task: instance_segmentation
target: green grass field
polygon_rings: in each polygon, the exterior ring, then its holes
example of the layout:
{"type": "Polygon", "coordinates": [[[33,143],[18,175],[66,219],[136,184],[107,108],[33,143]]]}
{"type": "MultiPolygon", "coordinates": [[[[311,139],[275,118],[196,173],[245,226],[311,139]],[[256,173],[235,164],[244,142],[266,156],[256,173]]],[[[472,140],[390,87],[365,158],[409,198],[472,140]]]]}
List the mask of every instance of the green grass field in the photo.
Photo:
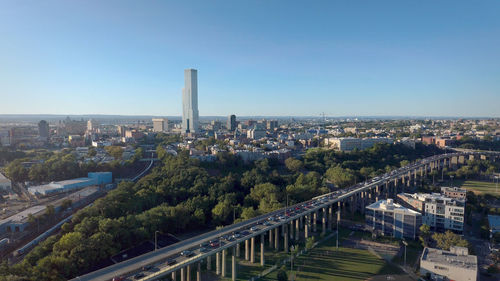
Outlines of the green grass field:
{"type": "MultiPolygon", "coordinates": [[[[314,280],[338,280],[342,281],[365,280],[375,275],[386,274],[401,274],[402,272],[399,268],[388,264],[368,251],[341,247],[337,250],[335,247],[336,239],[332,238],[314,249],[308,254],[299,257],[294,263],[294,272],[291,274],[296,274],[295,280],[299,281],[314,280]]],[[[276,270],[261,280],[276,280],[277,271],[276,270]]],[[[287,275],[291,275],[289,263],[287,266],[287,275]]]]}
{"type": "Polygon", "coordinates": [[[476,193],[485,194],[490,194],[494,196],[499,196],[500,194],[500,183],[499,186],[499,193],[496,193],[496,183],[491,182],[479,181],[472,180],[468,180],[466,181],[454,181],[454,184],[461,187],[465,188],[469,191],[472,191],[476,193]]]}

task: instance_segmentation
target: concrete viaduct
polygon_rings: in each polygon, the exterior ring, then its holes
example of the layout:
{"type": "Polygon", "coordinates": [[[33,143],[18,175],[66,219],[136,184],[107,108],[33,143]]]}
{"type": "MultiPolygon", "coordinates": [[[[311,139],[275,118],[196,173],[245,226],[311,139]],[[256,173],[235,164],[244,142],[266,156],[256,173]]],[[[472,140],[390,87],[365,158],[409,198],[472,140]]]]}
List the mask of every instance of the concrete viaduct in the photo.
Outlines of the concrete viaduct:
{"type": "Polygon", "coordinates": [[[409,187],[418,183],[434,170],[441,170],[445,167],[452,171],[470,160],[479,159],[484,159],[496,161],[500,158],[500,153],[492,152],[455,152],[429,157],[370,180],[355,185],[347,189],[326,194],[313,199],[242,222],[235,224],[191,238],[163,248],[73,279],[74,280],[109,280],[117,276],[132,276],[142,271],[145,266],[152,265],[160,269],[156,272],[148,273],[141,280],[155,280],[169,276],[174,281],[192,281],[195,274],[196,281],[201,281],[202,261],[207,270],[214,270],[217,275],[235,280],[237,276],[237,259],[244,255],[245,260],[251,263],[265,264],[265,244],[277,251],[281,250],[285,252],[289,252],[289,245],[300,239],[306,239],[318,231],[325,233],[332,230],[344,212],[364,211],[364,206],[381,199],[392,198],[409,187]],[[201,244],[211,243],[216,245],[205,249],[200,249],[201,244]],[[190,251],[189,256],[180,254],[186,250],[190,251]],[[226,269],[228,262],[230,258],[231,270],[226,269]],[[175,263],[166,263],[167,260],[175,260],[175,263]],[[234,233],[239,233],[230,239],[234,233]]]}

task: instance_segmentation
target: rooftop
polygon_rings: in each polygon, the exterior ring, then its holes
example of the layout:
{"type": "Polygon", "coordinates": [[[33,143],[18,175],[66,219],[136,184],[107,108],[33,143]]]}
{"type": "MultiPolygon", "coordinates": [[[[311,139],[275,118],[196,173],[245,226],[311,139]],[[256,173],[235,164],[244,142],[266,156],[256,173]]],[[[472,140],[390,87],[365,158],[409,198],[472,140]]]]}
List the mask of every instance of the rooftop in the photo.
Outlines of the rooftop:
{"type": "Polygon", "coordinates": [[[394,203],[392,199],[389,199],[385,200],[380,200],[367,206],[365,208],[383,210],[394,211],[400,213],[402,213],[414,215],[420,214],[419,212],[406,208],[399,204],[395,203],[394,203]]]}
{"type": "Polygon", "coordinates": [[[498,215],[488,215],[488,218],[490,230],[492,232],[500,232],[500,216],[498,215]]]}
{"type": "Polygon", "coordinates": [[[0,171],[0,180],[8,180],[7,176],[6,178],[0,171]]]}
{"type": "Polygon", "coordinates": [[[40,205],[36,205],[38,206],[34,206],[27,209],[0,221],[0,225],[13,221],[14,222],[21,222],[27,218],[29,214],[35,215],[45,210],[47,206],[40,205]]]}
{"type": "Polygon", "coordinates": [[[478,263],[477,262],[477,256],[471,255],[462,254],[458,254],[448,251],[432,248],[425,248],[423,252],[421,257],[421,261],[426,261],[440,264],[454,267],[458,267],[471,270],[477,270],[478,263]]]}

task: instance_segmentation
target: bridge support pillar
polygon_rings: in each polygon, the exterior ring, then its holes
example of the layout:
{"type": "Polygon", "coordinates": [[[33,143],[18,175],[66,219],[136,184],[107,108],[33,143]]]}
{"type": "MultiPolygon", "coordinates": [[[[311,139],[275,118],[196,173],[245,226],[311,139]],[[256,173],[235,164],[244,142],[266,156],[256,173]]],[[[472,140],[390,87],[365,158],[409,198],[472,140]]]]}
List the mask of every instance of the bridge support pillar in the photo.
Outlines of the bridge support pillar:
{"type": "Polygon", "coordinates": [[[174,271],[171,273],[171,277],[172,281],[177,281],[177,273],[178,272],[174,271]]]}
{"type": "Polygon", "coordinates": [[[325,234],[326,232],[326,223],[327,209],[325,208],[321,209],[323,210],[322,225],[322,234],[325,234]]]}
{"type": "Polygon", "coordinates": [[[265,265],[264,248],[265,248],[264,245],[264,234],[261,234],[260,243],[260,265],[263,266],[265,265]]]}
{"type": "Polygon", "coordinates": [[[232,281],[234,281],[236,280],[237,272],[237,268],[236,257],[235,252],[236,250],[233,246],[232,257],[232,281]]]}
{"type": "Polygon", "coordinates": [[[239,259],[240,255],[240,251],[241,253],[240,248],[240,244],[239,242],[236,246],[236,255],[239,259]]]}
{"type": "Polygon", "coordinates": [[[211,256],[208,256],[207,259],[207,270],[210,271],[211,269],[211,256]]]}
{"type": "Polygon", "coordinates": [[[219,252],[217,252],[216,255],[216,274],[219,275],[221,274],[221,265],[220,260],[221,256],[220,258],[221,253],[219,252]]]}
{"type": "Polygon", "coordinates": [[[191,265],[187,265],[186,270],[186,279],[187,281],[191,281],[191,265]]]}
{"type": "Polygon", "coordinates": [[[333,215],[332,217],[333,209],[333,205],[330,205],[328,208],[328,230],[331,231],[332,229],[332,225],[333,215]]]}
{"type": "Polygon", "coordinates": [[[313,215],[313,232],[316,233],[317,231],[317,221],[318,213],[316,210],[313,215]]]}
{"type": "Polygon", "coordinates": [[[274,240],[275,243],[274,247],[275,245],[275,250],[278,251],[279,249],[279,226],[275,228],[275,236],[274,240]]]}
{"type": "Polygon", "coordinates": [[[298,219],[296,220],[295,221],[295,240],[298,241],[300,236],[300,232],[299,219],[298,219]]]}
{"type": "Polygon", "coordinates": [[[309,236],[309,218],[310,214],[305,216],[304,231],[304,233],[306,240],[309,236]]]}
{"type": "Polygon", "coordinates": [[[221,269],[221,276],[224,277],[226,276],[226,250],[222,250],[222,257],[221,266],[222,264],[221,269]]]}
{"type": "Polygon", "coordinates": [[[196,279],[197,281],[201,281],[201,262],[198,262],[197,265],[196,279]]]}
{"type": "Polygon", "coordinates": [[[273,235],[272,230],[273,229],[269,230],[268,234],[269,238],[268,236],[269,242],[269,247],[271,248],[273,245],[273,235]]]}
{"type": "Polygon", "coordinates": [[[288,241],[289,237],[288,232],[288,224],[284,223],[286,224],[283,224],[284,240],[284,252],[287,253],[288,251],[288,241]]]}
{"type": "Polygon", "coordinates": [[[183,267],[180,269],[181,281],[185,281],[185,267],[183,267]]]}
{"type": "Polygon", "coordinates": [[[251,242],[247,239],[246,241],[245,239],[245,260],[248,261],[250,260],[250,255],[249,242],[251,242]]]}
{"type": "Polygon", "coordinates": [[[250,262],[253,263],[255,262],[255,237],[252,237],[251,240],[251,247],[250,258],[250,262]]]}

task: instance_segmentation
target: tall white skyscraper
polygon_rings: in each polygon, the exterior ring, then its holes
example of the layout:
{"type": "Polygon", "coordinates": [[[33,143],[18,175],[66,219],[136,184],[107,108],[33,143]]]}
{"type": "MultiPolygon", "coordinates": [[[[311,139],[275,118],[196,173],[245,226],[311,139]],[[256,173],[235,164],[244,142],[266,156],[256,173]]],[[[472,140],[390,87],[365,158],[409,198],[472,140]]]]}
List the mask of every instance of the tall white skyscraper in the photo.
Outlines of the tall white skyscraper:
{"type": "Polygon", "coordinates": [[[198,96],[197,73],[197,69],[185,69],[184,73],[185,77],[185,85],[182,90],[183,98],[183,105],[182,128],[183,133],[198,133],[198,121],[199,117],[198,108],[198,96]]]}

